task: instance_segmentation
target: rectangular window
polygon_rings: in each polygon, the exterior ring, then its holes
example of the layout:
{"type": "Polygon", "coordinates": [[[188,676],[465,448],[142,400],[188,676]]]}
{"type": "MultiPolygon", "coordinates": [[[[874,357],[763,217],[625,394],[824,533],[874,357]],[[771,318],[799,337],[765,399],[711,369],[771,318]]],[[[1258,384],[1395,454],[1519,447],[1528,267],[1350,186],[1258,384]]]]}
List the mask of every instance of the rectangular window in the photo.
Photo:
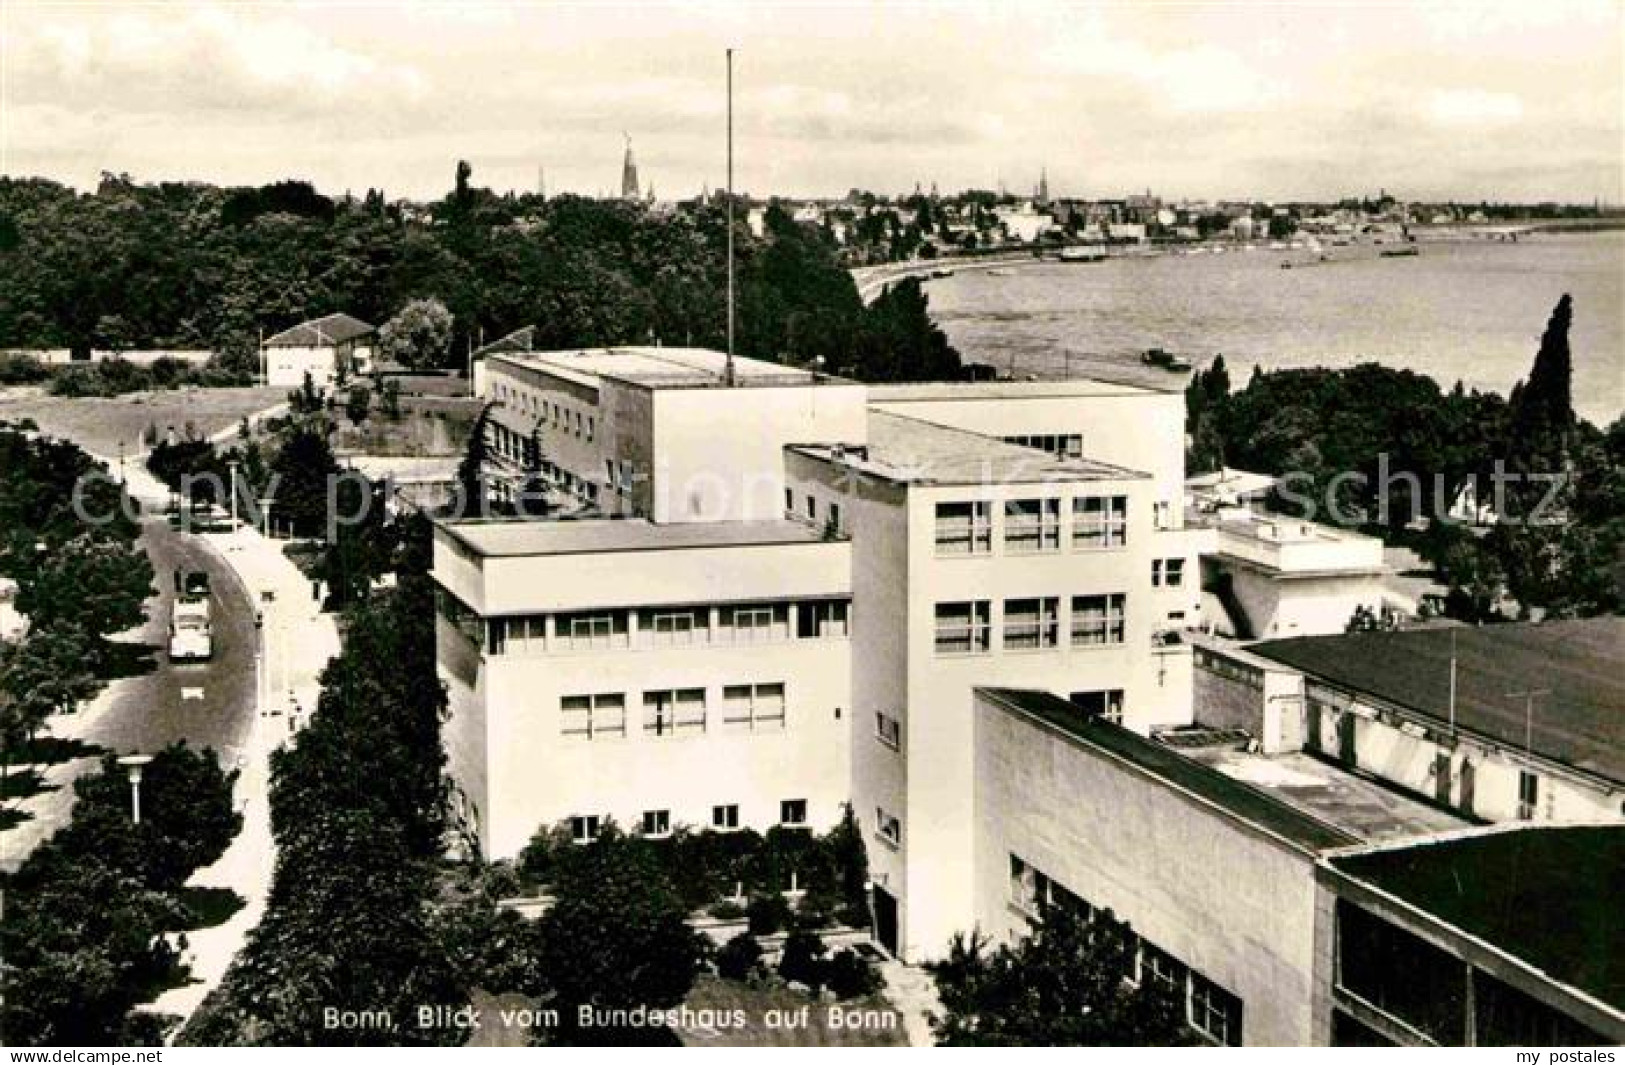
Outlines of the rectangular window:
{"type": "Polygon", "coordinates": [[[1069,701],[1083,713],[1092,718],[1100,718],[1116,724],[1121,724],[1123,716],[1124,693],[1122,689],[1102,690],[1070,693],[1069,701]]]}
{"type": "Polygon", "coordinates": [[[1531,820],[1535,817],[1537,810],[1539,787],[1539,779],[1536,774],[1526,771],[1520,771],[1519,780],[1517,817],[1522,820],[1531,820]]]}
{"type": "Polygon", "coordinates": [[[601,825],[601,818],[597,815],[577,815],[570,818],[570,824],[572,840],[578,844],[586,844],[591,842],[599,836],[601,825]]]}
{"type": "Polygon", "coordinates": [[[807,803],[805,799],[781,800],[780,809],[780,824],[785,826],[800,827],[807,825],[807,803]]]}
{"type": "Polygon", "coordinates": [[[785,511],[787,519],[795,517],[795,505],[794,490],[788,487],[784,489],[785,499],[785,511]]]}
{"type": "Polygon", "coordinates": [[[628,646],[628,615],[626,611],[560,614],[557,618],[556,629],[561,650],[576,650],[624,648],[628,646]]]}
{"type": "Polygon", "coordinates": [[[588,442],[594,441],[595,423],[593,416],[588,416],[586,420],[586,438],[588,442]]]}
{"type": "Polygon", "coordinates": [[[1119,548],[1126,544],[1127,509],[1125,496],[1078,497],[1073,500],[1073,548],[1088,550],[1119,548]]]}
{"type": "Polygon", "coordinates": [[[901,724],[900,720],[883,712],[876,712],[876,738],[882,743],[895,750],[899,750],[901,745],[901,724]]]}
{"type": "Polygon", "coordinates": [[[644,732],[657,736],[664,736],[704,732],[706,723],[706,702],[704,688],[687,688],[683,689],[643,692],[644,732]]]}
{"type": "Polygon", "coordinates": [[[841,509],[839,504],[831,502],[828,508],[828,528],[832,531],[838,534],[842,531],[841,520],[841,509]]]}
{"type": "Polygon", "coordinates": [[[936,503],[935,530],[936,554],[941,555],[967,555],[991,553],[992,535],[991,502],[979,502],[936,503]]]}
{"type": "Polygon", "coordinates": [[[782,682],[761,684],[728,685],[724,689],[723,724],[739,729],[784,728],[786,711],[785,686],[782,682]]]}
{"type": "Polygon", "coordinates": [[[670,810],[651,810],[642,812],[642,835],[649,837],[662,837],[670,834],[671,829],[670,810]]]}
{"type": "Polygon", "coordinates": [[[721,831],[735,830],[739,828],[739,808],[737,804],[713,805],[712,812],[712,828],[721,831]]]}
{"type": "Polygon", "coordinates": [[[990,648],[990,603],[986,601],[937,604],[935,610],[935,648],[938,655],[986,653],[990,648]]]}
{"type": "Polygon", "coordinates": [[[876,813],[877,817],[877,835],[885,842],[894,847],[900,846],[901,840],[901,824],[898,818],[889,814],[882,808],[877,807],[876,813]]]}
{"type": "Polygon", "coordinates": [[[1165,986],[1181,1004],[1187,1002],[1186,985],[1188,968],[1171,955],[1151,944],[1142,941],[1139,959],[1139,982],[1151,980],[1165,986]]]}
{"type": "Polygon", "coordinates": [[[1058,647],[1059,623],[1058,619],[1059,599],[1054,597],[1004,600],[1003,647],[1007,650],[1029,650],[1058,647]]]}
{"type": "Polygon", "coordinates": [[[811,521],[816,522],[817,514],[817,502],[815,497],[810,492],[806,498],[806,516],[811,521]]]}
{"type": "Polygon", "coordinates": [[[1011,553],[1032,553],[1060,550],[1060,499],[1007,500],[1004,505],[1004,548],[1011,553]]]}
{"type": "Polygon", "coordinates": [[[848,603],[844,601],[821,601],[797,604],[796,636],[801,639],[841,639],[848,637],[848,603]]]}
{"type": "Polygon", "coordinates": [[[1124,619],[1125,597],[1121,594],[1074,596],[1072,600],[1071,642],[1073,647],[1122,644],[1124,640],[1124,619]]]}
{"type": "Polygon", "coordinates": [[[780,641],[789,638],[789,606],[783,603],[759,603],[723,607],[720,612],[721,639],[727,642],[743,643],[780,641]]]}
{"type": "Polygon", "coordinates": [[[684,646],[707,643],[709,639],[709,611],[704,608],[681,608],[677,609],[646,609],[640,612],[640,628],[649,634],[649,645],[656,647],[684,646]]]}
{"type": "Polygon", "coordinates": [[[1174,588],[1182,586],[1184,558],[1153,559],[1152,581],[1153,587],[1167,587],[1174,588]]]}
{"type": "Polygon", "coordinates": [[[1233,994],[1194,971],[1190,973],[1189,1024],[1220,1046],[1241,1046],[1242,1014],[1242,1001],[1233,994]]]}
{"type": "Polygon", "coordinates": [[[590,739],[611,736],[625,737],[625,695],[620,693],[563,696],[561,700],[561,735],[583,736],[590,739]]]}

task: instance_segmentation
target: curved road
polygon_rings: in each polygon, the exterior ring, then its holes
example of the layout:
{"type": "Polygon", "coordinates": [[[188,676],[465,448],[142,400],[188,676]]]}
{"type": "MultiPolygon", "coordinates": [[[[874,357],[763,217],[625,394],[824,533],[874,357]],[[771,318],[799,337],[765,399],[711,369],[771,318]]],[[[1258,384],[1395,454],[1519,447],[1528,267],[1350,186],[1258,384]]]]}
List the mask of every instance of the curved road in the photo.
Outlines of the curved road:
{"type": "Polygon", "coordinates": [[[224,766],[236,763],[254,720],[257,630],[247,592],[216,550],[204,537],[177,532],[161,517],[144,516],[141,542],[152,564],[158,594],[147,601],[148,618],[138,640],[152,648],[147,672],[115,682],[112,704],[80,733],[81,740],[121,753],[154,751],[184,738],[194,748],[213,747],[224,766]],[[211,584],[214,656],[206,662],[174,664],[167,659],[168,627],[176,569],[207,571],[211,584]]]}

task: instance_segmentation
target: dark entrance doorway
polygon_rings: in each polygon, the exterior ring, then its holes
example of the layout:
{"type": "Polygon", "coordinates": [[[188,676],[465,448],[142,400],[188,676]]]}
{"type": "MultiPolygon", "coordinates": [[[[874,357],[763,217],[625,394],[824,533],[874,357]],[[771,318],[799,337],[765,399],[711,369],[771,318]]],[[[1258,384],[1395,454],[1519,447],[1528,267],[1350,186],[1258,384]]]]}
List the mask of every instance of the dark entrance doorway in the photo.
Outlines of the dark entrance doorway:
{"type": "Polygon", "coordinates": [[[898,909],[896,899],[885,890],[877,886],[873,890],[873,902],[875,925],[875,937],[882,947],[895,957],[898,952],[898,909]]]}

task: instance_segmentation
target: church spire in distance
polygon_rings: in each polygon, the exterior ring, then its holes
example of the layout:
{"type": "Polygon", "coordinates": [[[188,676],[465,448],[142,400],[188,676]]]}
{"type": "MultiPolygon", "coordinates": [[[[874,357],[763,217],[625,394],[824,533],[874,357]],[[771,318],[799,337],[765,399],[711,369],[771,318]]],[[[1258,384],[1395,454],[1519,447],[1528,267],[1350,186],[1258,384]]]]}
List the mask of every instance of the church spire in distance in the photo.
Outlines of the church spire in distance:
{"type": "Polygon", "coordinates": [[[633,154],[630,136],[623,132],[625,140],[625,149],[621,187],[621,194],[623,199],[636,200],[640,198],[640,186],[637,169],[633,154]]]}

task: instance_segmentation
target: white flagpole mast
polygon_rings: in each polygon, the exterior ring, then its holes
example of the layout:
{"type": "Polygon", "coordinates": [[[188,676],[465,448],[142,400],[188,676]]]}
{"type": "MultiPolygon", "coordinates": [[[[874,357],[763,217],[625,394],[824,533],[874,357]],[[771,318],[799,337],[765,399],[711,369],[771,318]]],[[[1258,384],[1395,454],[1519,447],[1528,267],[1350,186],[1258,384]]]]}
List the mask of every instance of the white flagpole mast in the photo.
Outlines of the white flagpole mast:
{"type": "Polygon", "coordinates": [[[733,49],[729,48],[726,53],[727,63],[727,208],[726,212],[727,234],[726,254],[727,258],[727,353],[725,383],[729,388],[735,385],[735,284],[734,239],[733,132],[733,49]]]}

